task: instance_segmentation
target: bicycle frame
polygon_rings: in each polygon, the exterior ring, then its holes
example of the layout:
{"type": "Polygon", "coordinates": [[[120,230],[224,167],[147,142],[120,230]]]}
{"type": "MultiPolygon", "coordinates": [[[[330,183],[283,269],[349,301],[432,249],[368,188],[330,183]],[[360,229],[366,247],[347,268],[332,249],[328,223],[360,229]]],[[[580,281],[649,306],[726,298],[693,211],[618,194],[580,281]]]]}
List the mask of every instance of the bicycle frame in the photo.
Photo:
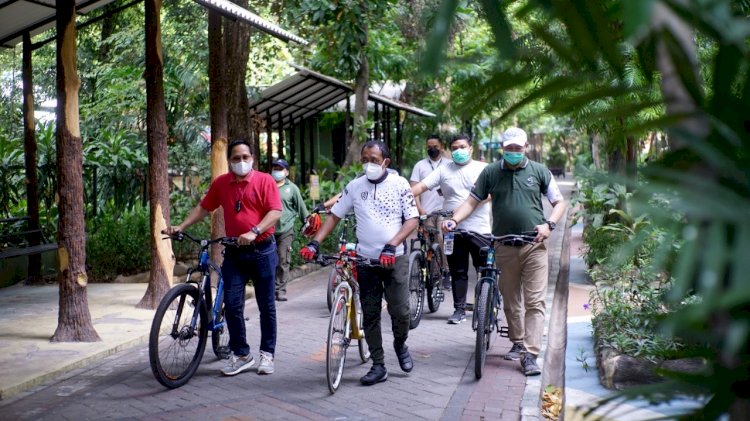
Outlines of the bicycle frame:
{"type": "Polygon", "coordinates": [[[362,304],[358,300],[354,300],[355,293],[359,291],[359,285],[357,279],[357,275],[356,260],[352,259],[356,257],[356,252],[349,250],[349,243],[340,254],[339,260],[336,261],[336,268],[341,280],[337,287],[337,291],[341,290],[342,288],[346,290],[347,304],[347,310],[350,320],[356,321],[352,325],[352,339],[364,339],[364,333],[357,317],[358,307],[362,304]]]}
{"type": "MultiPolygon", "coordinates": [[[[495,265],[495,259],[494,240],[489,246],[484,248],[487,252],[484,266],[479,267],[480,277],[475,287],[475,303],[478,302],[478,298],[481,292],[482,284],[490,284],[490,288],[494,291],[493,296],[492,307],[493,311],[490,312],[490,322],[488,325],[492,332],[496,326],[501,336],[507,337],[508,332],[507,327],[501,327],[497,326],[497,315],[502,305],[502,298],[499,291],[498,279],[502,271],[495,265]]],[[[477,317],[478,311],[475,309],[472,316],[472,326],[473,330],[477,331],[477,317]]]]}
{"type": "MultiPolygon", "coordinates": [[[[201,250],[198,265],[189,269],[186,275],[186,279],[185,283],[195,284],[199,291],[199,302],[195,307],[205,306],[210,317],[208,329],[212,331],[218,330],[226,324],[225,322],[215,323],[221,306],[222,300],[218,297],[223,297],[223,280],[220,267],[210,260],[208,249],[210,244],[205,240],[201,240],[201,250]],[[216,299],[213,300],[211,289],[211,269],[217,274],[217,286],[216,299]],[[196,281],[192,280],[192,275],[197,272],[201,274],[200,281],[196,281]]],[[[197,327],[199,312],[195,311],[192,318],[190,328],[194,331],[197,327]]],[[[175,323],[175,329],[180,316],[178,312],[175,323]]]]}

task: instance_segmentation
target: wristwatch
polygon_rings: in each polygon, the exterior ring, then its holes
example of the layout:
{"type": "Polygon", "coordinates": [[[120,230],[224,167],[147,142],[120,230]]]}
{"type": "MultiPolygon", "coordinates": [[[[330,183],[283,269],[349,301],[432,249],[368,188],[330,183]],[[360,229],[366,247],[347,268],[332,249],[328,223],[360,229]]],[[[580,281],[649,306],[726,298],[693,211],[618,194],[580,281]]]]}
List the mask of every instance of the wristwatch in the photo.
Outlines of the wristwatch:
{"type": "Polygon", "coordinates": [[[252,232],[256,234],[256,236],[258,236],[262,233],[261,232],[258,228],[257,226],[251,229],[252,232]]]}
{"type": "Polygon", "coordinates": [[[549,227],[551,231],[556,229],[556,223],[552,221],[548,220],[544,222],[549,226],[549,227]]]}

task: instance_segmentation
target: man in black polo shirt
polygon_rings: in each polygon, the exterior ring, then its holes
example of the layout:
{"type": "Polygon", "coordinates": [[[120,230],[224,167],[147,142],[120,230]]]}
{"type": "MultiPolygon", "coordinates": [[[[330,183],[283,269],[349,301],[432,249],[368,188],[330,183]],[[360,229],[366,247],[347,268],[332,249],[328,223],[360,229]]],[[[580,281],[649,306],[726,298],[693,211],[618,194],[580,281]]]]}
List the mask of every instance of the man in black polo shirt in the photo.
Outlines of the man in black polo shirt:
{"type": "Polygon", "coordinates": [[[486,167],[480,175],[469,197],[454,213],[452,220],[444,221],[443,230],[453,230],[456,224],[466,218],[480,202],[491,196],[493,222],[492,233],[496,236],[536,231],[535,244],[518,246],[498,245],[496,249],[496,259],[502,271],[499,285],[504,301],[504,310],[509,326],[509,337],[513,345],[504,358],[511,360],[521,359],[522,369],[527,376],[538,375],[541,371],[536,361],[541,347],[545,315],[545,300],[548,282],[548,256],[545,242],[564,213],[566,204],[552,175],[545,165],[527,159],[525,155],[527,135],[521,128],[511,127],[503,133],[503,159],[486,167]],[[544,217],[541,196],[545,195],[554,208],[548,220],[544,217]]]}

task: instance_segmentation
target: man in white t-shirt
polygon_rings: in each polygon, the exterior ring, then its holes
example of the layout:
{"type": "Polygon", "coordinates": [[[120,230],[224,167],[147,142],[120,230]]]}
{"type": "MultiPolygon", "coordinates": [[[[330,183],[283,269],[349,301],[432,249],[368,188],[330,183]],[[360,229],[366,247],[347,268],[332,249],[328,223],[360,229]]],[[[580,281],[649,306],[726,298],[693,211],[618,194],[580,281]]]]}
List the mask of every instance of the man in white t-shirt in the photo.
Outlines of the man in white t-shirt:
{"type": "MultiPolygon", "coordinates": [[[[438,135],[434,134],[427,137],[426,144],[428,157],[417,162],[413,168],[410,179],[410,183],[412,187],[416,185],[436,169],[450,162],[451,159],[445,155],[444,151],[443,144],[438,135]]],[[[444,202],[442,192],[439,187],[438,189],[425,191],[419,196],[415,196],[416,204],[420,215],[428,215],[434,212],[443,210],[444,202]]],[[[425,220],[425,226],[435,230],[435,241],[442,244],[443,238],[441,226],[442,224],[442,219],[439,215],[435,215],[425,220]]],[[[447,272],[443,282],[443,289],[450,289],[451,287],[449,274],[447,272]]],[[[445,269],[448,267],[446,256],[443,253],[443,260],[442,265],[445,269]]]]}
{"type": "Polygon", "coordinates": [[[359,380],[365,385],[372,385],[386,380],[388,374],[384,364],[384,355],[380,323],[383,296],[386,300],[388,312],[391,318],[396,355],[403,372],[410,372],[413,368],[413,361],[405,344],[409,331],[409,316],[408,258],[404,241],[418,225],[418,213],[413,195],[407,180],[387,168],[390,163],[388,147],[380,141],[369,141],[362,147],[361,156],[365,176],[359,177],[348,183],[339,200],[331,207],[331,214],[311,242],[300,250],[300,255],[307,261],[313,260],[318,254],[320,244],[343,217],[353,210],[356,217],[357,253],[366,258],[379,260],[382,267],[359,266],[357,270],[363,314],[363,328],[373,362],[372,369],[359,380]]]}
{"type": "MultiPolygon", "coordinates": [[[[453,138],[450,144],[453,160],[430,173],[427,177],[412,188],[413,195],[418,196],[429,190],[440,188],[443,194],[445,210],[455,210],[467,199],[479,175],[488,164],[473,160],[471,156],[473,150],[470,137],[465,134],[459,134],[453,138]]],[[[468,287],[469,253],[476,268],[485,260],[480,255],[480,247],[474,243],[467,237],[456,234],[454,242],[453,254],[447,256],[448,263],[452,280],[452,288],[455,310],[448,320],[449,324],[458,324],[466,319],[465,312],[468,287]]],[[[478,206],[469,217],[462,221],[458,228],[485,234],[491,233],[490,210],[490,205],[487,201],[478,206]]]]}

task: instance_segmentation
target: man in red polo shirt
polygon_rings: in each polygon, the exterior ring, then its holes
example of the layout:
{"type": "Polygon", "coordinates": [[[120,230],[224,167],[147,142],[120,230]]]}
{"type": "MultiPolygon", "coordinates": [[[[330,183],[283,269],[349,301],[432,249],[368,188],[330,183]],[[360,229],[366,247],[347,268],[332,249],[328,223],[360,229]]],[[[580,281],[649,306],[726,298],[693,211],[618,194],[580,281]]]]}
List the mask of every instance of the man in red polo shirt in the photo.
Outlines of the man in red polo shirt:
{"type": "Polygon", "coordinates": [[[238,247],[226,247],[222,270],[226,319],[230,337],[229,346],[232,353],[228,365],[221,370],[224,375],[233,376],[252,367],[254,360],[247,342],[244,316],[245,286],[248,279],[252,278],[259,312],[261,329],[259,374],[271,374],[274,370],[274,356],[276,340],[275,275],[278,258],[274,237],[274,226],[281,216],[282,208],[279,191],[273,178],[268,174],[252,170],[253,158],[249,142],[245,140],[233,140],[228,147],[228,156],[231,172],[217,177],[212,183],[205,197],[189,214],[181,224],[170,228],[170,233],[182,231],[207,216],[214,210],[221,206],[224,212],[226,236],[237,237],[238,247]]]}

